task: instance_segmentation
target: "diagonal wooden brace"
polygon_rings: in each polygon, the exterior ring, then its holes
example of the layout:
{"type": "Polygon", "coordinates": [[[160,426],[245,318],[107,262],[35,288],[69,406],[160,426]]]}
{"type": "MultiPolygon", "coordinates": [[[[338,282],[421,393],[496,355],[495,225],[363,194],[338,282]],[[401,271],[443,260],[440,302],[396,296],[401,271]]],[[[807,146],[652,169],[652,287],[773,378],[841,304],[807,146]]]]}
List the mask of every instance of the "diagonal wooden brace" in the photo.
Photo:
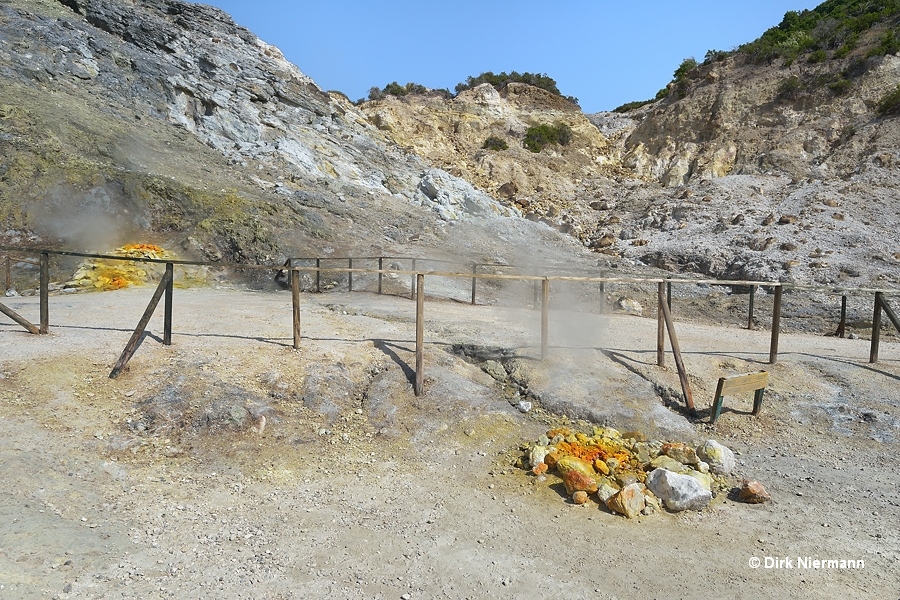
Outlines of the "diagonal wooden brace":
{"type": "Polygon", "coordinates": [[[135,352],[150,319],[164,293],[166,297],[164,343],[168,346],[171,342],[171,305],[173,274],[172,263],[167,263],[165,273],[139,323],[117,362],[110,373],[109,378],[113,379],[117,378],[135,352]]]}
{"type": "Polygon", "coordinates": [[[7,316],[33,334],[39,334],[40,332],[39,328],[24,318],[15,311],[1,303],[0,304],[0,311],[7,316]]]}

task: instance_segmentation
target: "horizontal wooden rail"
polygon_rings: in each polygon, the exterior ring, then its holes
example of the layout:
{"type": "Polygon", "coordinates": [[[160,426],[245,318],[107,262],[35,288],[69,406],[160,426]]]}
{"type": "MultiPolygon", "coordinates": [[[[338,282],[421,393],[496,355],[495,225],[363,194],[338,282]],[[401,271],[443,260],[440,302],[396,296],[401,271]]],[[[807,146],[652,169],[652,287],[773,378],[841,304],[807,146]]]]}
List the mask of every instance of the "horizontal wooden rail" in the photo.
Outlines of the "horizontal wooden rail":
{"type": "MultiPolygon", "coordinates": [[[[546,278],[552,281],[564,281],[610,283],[654,284],[658,283],[727,286],[757,286],[783,290],[810,291],[838,295],[846,293],[880,293],[886,296],[900,295],[900,289],[853,288],[837,286],[815,286],[799,284],[791,284],[773,281],[704,279],[652,277],[619,277],[552,275],[522,273],[514,274],[493,274],[451,271],[439,271],[419,269],[406,270],[400,269],[359,269],[292,266],[292,268],[308,272],[322,271],[382,274],[386,273],[415,275],[421,273],[437,276],[463,278],[524,280],[540,281],[546,278]]],[[[282,270],[284,265],[258,265],[254,264],[131,257],[71,251],[1,246],[0,251],[67,256],[136,262],[255,270],[282,270]]],[[[354,260],[416,260],[421,263],[428,262],[462,265],[462,261],[450,261],[417,257],[375,257],[353,257],[354,260]]],[[[501,268],[525,268],[520,266],[491,263],[474,263],[478,266],[501,268]]],[[[326,260],[347,261],[349,257],[297,258],[291,260],[326,260]]],[[[540,269],[557,269],[550,265],[543,265],[540,269]]]]}

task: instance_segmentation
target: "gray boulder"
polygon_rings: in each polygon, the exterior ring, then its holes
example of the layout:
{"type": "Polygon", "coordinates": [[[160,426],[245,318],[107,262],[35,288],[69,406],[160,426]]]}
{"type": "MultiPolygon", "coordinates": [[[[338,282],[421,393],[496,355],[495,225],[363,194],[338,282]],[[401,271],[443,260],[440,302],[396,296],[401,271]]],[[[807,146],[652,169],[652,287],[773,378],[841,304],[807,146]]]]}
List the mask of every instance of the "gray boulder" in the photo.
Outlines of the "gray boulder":
{"type": "Polygon", "coordinates": [[[696,452],[698,457],[709,465],[710,470],[714,473],[719,474],[728,474],[732,473],[736,465],[736,460],[733,451],[718,442],[714,440],[708,440],[697,448],[696,452]]]}
{"type": "Polygon", "coordinates": [[[703,488],[702,484],[693,477],[672,472],[665,469],[656,469],[649,474],[646,485],[665,505],[670,511],[701,510],[710,502],[712,495],[710,491],[703,488]]]}

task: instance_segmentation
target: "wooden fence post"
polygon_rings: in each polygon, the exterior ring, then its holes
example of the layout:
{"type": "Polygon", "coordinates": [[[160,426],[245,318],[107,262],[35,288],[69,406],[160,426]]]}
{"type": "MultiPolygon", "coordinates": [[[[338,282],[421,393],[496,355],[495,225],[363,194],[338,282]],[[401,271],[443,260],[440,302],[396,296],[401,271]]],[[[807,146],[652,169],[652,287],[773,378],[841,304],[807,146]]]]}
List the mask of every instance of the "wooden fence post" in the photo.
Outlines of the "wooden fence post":
{"type": "Polygon", "coordinates": [[[747,330],[754,330],[754,320],[755,298],[757,287],[756,285],[752,285],[750,289],[748,319],[747,330]]]}
{"type": "Polygon", "coordinates": [[[870,354],[869,362],[874,363],[878,362],[880,336],[882,305],[882,292],[876,292],[875,295],[873,316],[872,323],[872,328],[870,354]]]}
{"type": "Polygon", "coordinates": [[[841,307],[841,315],[839,324],[835,335],[836,335],[844,339],[845,335],[846,320],[847,304],[847,296],[842,294],[841,307]]]}
{"type": "Polygon", "coordinates": [[[383,257],[378,257],[378,271],[379,269],[378,278],[378,294],[381,295],[383,287],[383,273],[380,271],[383,271],[383,257]]]}
{"type": "MultiPolygon", "coordinates": [[[[477,278],[473,276],[471,287],[471,305],[476,305],[476,286],[477,278]]],[[[477,263],[473,264],[472,271],[473,275],[477,275],[477,263]]]]}
{"type": "Polygon", "coordinates": [[[43,251],[40,256],[40,319],[39,330],[41,334],[47,334],[49,330],[49,254],[43,251]]]}
{"type": "Polygon", "coordinates": [[[316,257],[316,292],[321,294],[321,259],[316,257]]]}
{"type": "Polygon", "coordinates": [[[780,322],[782,307],[782,299],[783,287],[779,285],[775,288],[773,308],[772,325],[769,364],[776,364],[777,360],[779,342],[780,326],[780,322]]]}
{"type": "Polygon", "coordinates": [[[659,281],[658,286],[658,292],[657,297],[658,301],[657,336],[657,364],[660,368],[665,366],[665,321],[663,305],[664,283],[659,281]]]}
{"type": "Polygon", "coordinates": [[[663,313],[671,344],[682,390],[685,398],[685,402],[690,412],[690,416],[696,416],[696,412],[692,396],[692,392],[685,366],[684,365],[671,314],[663,295],[663,289],[662,284],[660,284],[658,296],[658,301],[663,313]]]}
{"type": "MultiPolygon", "coordinates": [[[[411,293],[410,298],[414,300],[416,299],[417,274],[413,274],[411,277],[411,293]]],[[[416,270],[416,260],[414,257],[411,264],[412,264],[411,270],[414,271],[416,270]]]]}
{"type": "Polygon", "coordinates": [[[549,353],[549,342],[548,338],[549,330],[549,307],[550,285],[549,279],[545,278],[542,281],[542,299],[541,308],[542,312],[541,321],[541,360],[546,359],[549,353]]]}
{"type": "Polygon", "coordinates": [[[168,281],[165,291],[164,320],[164,338],[163,343],[168,346],[172,344],[172,324],[173,302],[173,286],[174,276],[173,263],[166,263],[165,270],[165,277],[168,281]]]}
{"type": "Polygon", "coordinates": [[[417,289],[416,300],[417,304],[416,319],[416,352],[415,383],[414,392],[416,396],[421,396],[424,391],[424,298],[424,275],[420,273],[416,275],[417,283],[417,289]]]}
{"type": "MultiPolygon", "coordinates": [[[[353,292],[353,272],[348,270],[348,292],[353,292]]],[[[353,259],[348,257],[348,268],[353,270],[353,259]]]]}
{"type": "Polygon", "coordinates": [[[600,314],[606,314],[606,301],[605,282],[600,281],[599,286],[600,299],[599,310],[600,314]]]}
{"type": "Polygon", "coordinates": [[[301,330],[300,313],[300,287],[299,282],[300,278],[298,270],[290,269],[291,285],[292,299],[293,349],[300,349],[301,330]]]}
{"type": "Polygon", "coordinates": [[[666,281],[666,300],[670,313],[672,310],[672,285],[671,281],[666,281]]]}

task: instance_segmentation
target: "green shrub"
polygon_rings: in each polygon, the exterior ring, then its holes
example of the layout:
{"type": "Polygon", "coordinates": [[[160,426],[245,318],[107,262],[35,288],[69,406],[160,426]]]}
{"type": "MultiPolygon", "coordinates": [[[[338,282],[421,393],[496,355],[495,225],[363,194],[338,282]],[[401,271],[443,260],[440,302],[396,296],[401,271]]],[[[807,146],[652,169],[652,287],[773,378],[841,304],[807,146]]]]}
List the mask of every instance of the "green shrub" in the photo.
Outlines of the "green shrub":
{"type": "Polygon", "coordinates": [[[896,54],[900,49],[900,38],[896,35],[895,31],[891,30],[886,32],[881,38],[878,46],[874,47],[868,52],[868,56],[883,56],[889,54],[896,54]]]}
{"type": "Polygon", "coordinates": [[[730,52],[717,50],[708,50],[704,58],[703,64],[709,64],[715,62],[722,62],[729,56],[730,52]]]}
{"type": "Polygon", "coordinates": [[[572,134],[571,130],[567,125],[560,123],[553,125],[542,124],[530,127],[526,132],[523,144],[530,152],[538,153],[549,144],[566,145],[570,142],[572,134]]]}
{"type": "Polygon", "coordinates": [[[848,92],[852,86],[852,84],[850,80],[842,78],[834,82],[828,84],[828,88],[837,95],[842,95],[848,92]]]}
{"type": "Polygon", "coordinates": [[[685,58],[674,73],[674,81],[679,82],[686,78],[698,65],[697,61],[693,58],[685,58]]]}
{"type": "Polygon", "coordinates": [[[507,142],[503,139],[497,136],[491,135],[483,142],[482,149],[497,151],[507,150],[508,146],[507,142]]]}
{"type": "Polygon", "coordinates": [[[395,81],[386,85],[382,91],[383,95],[391,95],[401,97],[407,95],[408,93],[406,86],[401,86],[395,81]]]}
{"type": "Polygon", "coordinates": [[[793,100],[797,98],[803,86],[800,80],[797,76],[792,76],[781,81],[778,88],[778,99],[787,100],[793,100]]]}
{"type": "Polygon", "coordinates": [[[884,117],[893,115],[900,114],[900,84],[895,89],[884,96],[882,98],[876,107],[877,114],[884,117]]]}
{"type": "Polygon", "coordinates": [[[410,95],[426,95],[430,94],[443,95],[445,92],[449,97],[449,90],[430,90],[426,87],[420,84],[410,82],[405,85],[401,85],[395,81],[388,84],[383,88],[373,87],[369,89],[369,100],[376,100],[381,99],[388,95],[399,97],[410,95]]]}
{"type": "Polygon", "coordinates": [[[638,101],[634,101],[626,103],[614,109],[613,112],[620,113],[626,113],[646,105],[654,102],[658,99],[650,99],[648,100],[638,101]]]}
{"type": "Polygon", "coordinates": [[[828,53],[824,50],[820,49],[814,51],[808,55],[807,60],[808,62],[813,64],[825,62],[828,58],[828,53]]]}

